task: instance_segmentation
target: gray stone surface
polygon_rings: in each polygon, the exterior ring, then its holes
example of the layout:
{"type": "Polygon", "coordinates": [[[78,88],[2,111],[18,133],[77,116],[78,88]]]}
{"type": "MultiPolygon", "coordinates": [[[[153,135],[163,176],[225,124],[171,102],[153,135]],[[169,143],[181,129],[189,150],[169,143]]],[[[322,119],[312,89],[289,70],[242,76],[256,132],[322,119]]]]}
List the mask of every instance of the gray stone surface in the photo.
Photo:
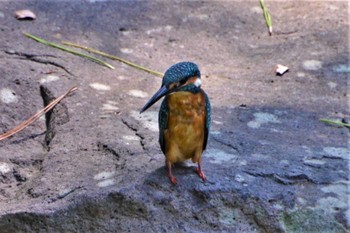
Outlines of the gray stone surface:
{"type": "Polygon", "coordinates": [[[0,1],[0,77],[0,132],[6,132],[42,108],[44,102],[58,96],[75,84],[79,89],[58,106],[47,121],[43,118],[11,138],[0,142],[0,232],[343,232],[349,232],[349,130],[319,122],[320,117],[349,122],[349,45],[348,2],[266,2],[272,16],[275,34],[269,38],[258,2],[214,1],[89,1],[0,1]],[[89,61],[37,43],[23,36],[22,32],[27,32],[54,42],[69,41],[105,51],[162,72],[178,61],[189,60],[197,63],[201,69],[204,88],[210,97],[213,109],[213,119],[208,148],[203,157],[203,168],[208,180],[205,184],[195,173],[192,164],[178,166],[173,170],[179,185],[171,185],[167,177],[164,160],[158,145],[157,118],[159,103],[142,115],[137,114],[139,110],[160,85],[161,79],[114,61],[109,61],[116,69],[111,70],[89,61]],[[30,8],[37,16],[36,21],[17,21],[14,16],[14,10],[30,8]],[[274,67],[278,63],[288,66],[290,70],[283,76],[275,76],[274,67]]]}

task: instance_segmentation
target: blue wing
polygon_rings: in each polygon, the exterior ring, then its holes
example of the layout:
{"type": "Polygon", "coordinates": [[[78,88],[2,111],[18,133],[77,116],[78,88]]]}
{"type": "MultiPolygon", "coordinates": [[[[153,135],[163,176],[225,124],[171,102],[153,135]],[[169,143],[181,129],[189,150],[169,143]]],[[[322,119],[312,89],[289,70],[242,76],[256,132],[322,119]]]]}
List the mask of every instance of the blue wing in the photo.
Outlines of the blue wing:
{"type": "Polygon", "coordinates": [[[165,147],[164,132],[167,128],[168,122],[168,112],[167,97],[165,97],[162,103],[160,108],[158,120],[159,128],[159,143],[162,151],[165,155],[165,147]]]}
{"type": "Polygon", "coordinates": [[[211,120],[211,107],[209,99],[207,95],[204,91],[205,90],[200,89],[201,93],[204,95],[205,99],[206,117],[206,122],[204,132],[203,150],[207,149],[206,148],[210,128],[211,120]]]}

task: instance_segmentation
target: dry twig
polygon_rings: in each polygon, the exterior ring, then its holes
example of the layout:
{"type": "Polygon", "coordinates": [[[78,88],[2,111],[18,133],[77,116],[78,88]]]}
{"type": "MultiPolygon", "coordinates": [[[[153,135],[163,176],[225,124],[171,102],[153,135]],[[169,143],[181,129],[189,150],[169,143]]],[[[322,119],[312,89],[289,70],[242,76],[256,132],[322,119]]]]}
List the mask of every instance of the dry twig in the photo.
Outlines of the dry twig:
{"type": "Polygon", "coordinates": [[[59,97],[54,100],[44,108],[31,117],[27,120],[23,122],[14,128],[5,133],[1,135],[0,136],[0,141],[1,141],[19,132],[34,122],[38,119],[44,114],[51,110],[54,107],[63,99],[68,95],[74,91],[77,90],[77,87],[72,87],[65,93],[59,97]]]}

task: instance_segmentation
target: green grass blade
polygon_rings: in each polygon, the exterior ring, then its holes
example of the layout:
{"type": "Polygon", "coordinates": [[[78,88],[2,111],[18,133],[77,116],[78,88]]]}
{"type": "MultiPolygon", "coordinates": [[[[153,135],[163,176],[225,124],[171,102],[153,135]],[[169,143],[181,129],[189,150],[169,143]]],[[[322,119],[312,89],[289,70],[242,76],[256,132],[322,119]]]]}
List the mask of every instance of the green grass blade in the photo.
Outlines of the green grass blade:
{"type": "Polygon", "coordinates": [[[328,124],[333,124],[346,127],[350,127],[350,124],[345,123],[337,121],[335,121],[327,119],[321,118],[323,119],[320,119],[321,122],[330,123],[328,124]]]}
{"type": "Polygon", "coordinates": [[[264,16],[266,24],[268,28],[269,34],[271,37],[272,33],[272,22],[271,15],[270,15],[268,10],[264,3],[264,0],[258,0],[260,1],[260,5],[263,11],[264,16]]]}
{"type": "Polygon", "coordinates": [[[63,41],[62,44],[67,45],[78,48],[83,49],[90,52],[106,57],[110,59],[116,60],[126,64],[134,68],[147,72],[156,76],[163,77],[164,74],[157,71],[152,70],[141,66],[126,60],[100,51],[87,47],[75,44],[74,44],[70,42],[63,41]]]}
{"type": "Polygon", "coordinates": [[[34,40],[41,43],[46,45],[52,47],[62,50],[66,52],[72,53],[72,54],[80,56],[88,59],[99,64],[107,67],[111,69],[115,69],[113,66],[101,60],[91,56],[79,52],[54,43],[50,42],[35,36],[28,33],[24,33],[25,36],[34,40]]]}

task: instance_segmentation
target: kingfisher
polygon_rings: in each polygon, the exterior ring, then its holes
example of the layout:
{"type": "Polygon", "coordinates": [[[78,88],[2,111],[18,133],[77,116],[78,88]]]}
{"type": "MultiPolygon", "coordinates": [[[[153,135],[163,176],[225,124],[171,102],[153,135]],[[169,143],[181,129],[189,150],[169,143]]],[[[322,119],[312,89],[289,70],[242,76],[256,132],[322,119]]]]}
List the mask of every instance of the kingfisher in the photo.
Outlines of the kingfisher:
{"type": "Polygon", "coordinates": [[[165,156],[169,179],[171,183],[176,184],[177,180],[172,173],[172,166],[176,163],[182,162],[189,159],[198,164],[196,171],[201,179],[205,181],[206,177],[201,167],[201,157],[204,150],[206,149],[211,119],[211,108],[209,99],[207,95],[201,87],[201,75],[198,67],[195,63],[189,62],[180,62],[170,67],[165,73],[162,80],[162,84],[160,88],[151,98],[140,111],[140,114],[145,111],[165,95],[160,108],[158,119],[159,131],[159,143],[162,151],[165,156]]]}

